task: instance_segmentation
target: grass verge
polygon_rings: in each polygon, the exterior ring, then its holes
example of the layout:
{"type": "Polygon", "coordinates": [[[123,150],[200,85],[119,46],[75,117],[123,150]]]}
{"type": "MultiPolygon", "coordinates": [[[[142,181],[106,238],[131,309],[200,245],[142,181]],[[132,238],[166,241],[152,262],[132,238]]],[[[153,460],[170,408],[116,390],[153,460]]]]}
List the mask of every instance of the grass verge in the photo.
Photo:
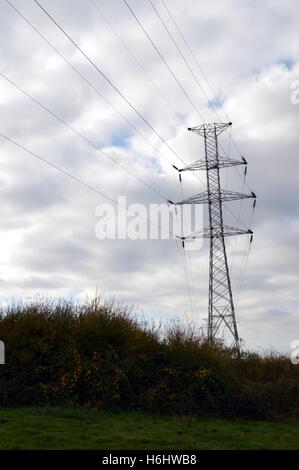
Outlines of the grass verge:
{"type": "Polygon", "coordinates": [[[12,450],[23,449],[59,449],[130,450],[177,449],[181,450],[188,449],[192,450],[211,449],[299,449],[299,422],[294,421],[282,422],[260,421],[231,420],[204,418],[200,419],[184,418],[157,415],[140,412],[113,412],[93,411],[82,408],[69,408],[52,407],[48,408],[18,408],[14,409],[0,408],[0,449],[12,450]]]}

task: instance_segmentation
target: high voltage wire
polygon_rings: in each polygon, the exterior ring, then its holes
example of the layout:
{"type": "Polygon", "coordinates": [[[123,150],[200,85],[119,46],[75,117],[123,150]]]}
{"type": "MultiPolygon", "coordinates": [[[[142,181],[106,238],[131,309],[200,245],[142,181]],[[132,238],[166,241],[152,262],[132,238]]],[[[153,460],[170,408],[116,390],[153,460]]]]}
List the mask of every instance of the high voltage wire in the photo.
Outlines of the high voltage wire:
{"type": "MultiPolygon", "coordinates": [[[[127,1],[128,0],[123,0],[125,4],[133,16],[140,27],[159,56],[170,73],[180,88],[184,95],[195,111],[200,118],[203,122],[205,121],[202,115],[186,91],[168,63],[150,36],[147,31],[144,27],[142,23],[137,16],[127,1]]],[[[33,0],[36,1],[38,0],[33,0]]]]}
{"type": "MultiPolygon", "coordinates": [[[[9,0],[5,0],[10,6],[41,38],[70,66],[74,72],[75,72],[96,92],[107,104],[111,106],[114,111],[119,114],[124,121],[151,147],[156,152],[172,166],[172,164],[167,157],[161,153],[160,149],[156,147],[148,140],[146,136],[139,131],[115,106],[106,98],[92,82],[81,73],[79,69],[72,64],[48,39],[22,14],[9,0]]],[[[184,160],[180,158],[180,161],[185,164],[184,160]]]]}
{"type": "MultiPolygon", "coordinates": [[[[32,23],[8,0],[6,0],[9,5],[14,9],[17,14],[21,16],[24,21],[50,46],[72,69],[96,91],[98,95],[108,103],[129,125],[150,145],[164,158],[165,158],[160,152],[159,150],[152,146],[152,145],[140,131],[136,127],[132,125],[130,121],[111,103],[106,98],[80,71],[52,44],[50,42],[32,23]]],[[[61,122],[66,125],[70,129],[89,143],[94,146],[93,144],[80,133],[78,132],[56,115],[26,92],[10,80],[7,80],[27,96],[38,104],[44,109],[61,122]]],[[[188,271],[186,275],[187,291],[191,294],[190,281],[188,281],[188,271]]],[[[2,73],[3,78],[8,79],[3,75],[2,73]]],[[[74,180],[79,181],[78,178],[74,180]]],[[[184,267],[185,271],[186,271],[186,266],[184,267]]],[[[165,198],[161,194],[161,197],[165,198]]],[[[111,156],[107,155],[109,158],[111,156]]],[[[124,169],[126,168],[120,166],[124,169]]],[[[54,168],[58,169],[57,167],[54,168]]]]}
{"type": "Polygon", "coordinates": [[[191,283],[191,279],[189,275],[189,270],[187,258],[186,256],[185,249],[183,251],[184,264],[185,268],[185,273],[187,285],[187,289],[189,294],[190,301],[190,305],[192,313],[194,313],[193,293],[193,288],[191,283]]]}
{"type": "MultiPolygon", "coordinates": [[[[47,11],[37,0],[33,0],[49,18],[58,28],[71,42],[81,53],[96,69],[108,82],[117,92],[125,101],[141,118],[153,131],[158,137],[174,154],[180,161],[186,165],[186,163],[178,154],[160,135],[148,122],[141,114],[127,99],[117,88],[113,83],[98,67],[88,56],[77,44],[65,31],[58,23],[47,11]]],[[[23,16],[9,0],[6,0],[7,3],[14,8],[14,10],[22,16],[28,24],[30,24],[38,33],[41,36],[46,40],[48,44],[52,46],[50,42],[23,16]]],[[[139,23],[138,19],[125,0],[124,0],[130,10],[138,22],[139,23]]],[[[140,23],[140,25],[151,42],[151,39],[144,29],[140,23]]],[[[153,43],[153,45],[161,57],[161,55],[159,51],[153,43]]],[[[62,55],[55,47],[54,49],[61,55],[62,55]]],[[[197,179],[201,182],[197,175],[195,175],[197,179]]],[[[81,77],[83,75],[80,73],[81,77]]],[[[200,116],[201,120],[203,118],[200,116]]],[[[126,119],[127,123],[129,121],[126,119]]],[[[135,130],[137,129],[133,126],[135,130]]]]}
{"type": "MultiPolygon", "coordinates": [[[[184,55],[157,9],[154,4],[152,0],[148,0],[152,8],[159,19],[161,23],[168,35],[175,48],[181,57],[184,63],[188,70],[191,74],[199,88],[205,97],[207,101],[208,105],[210,105],[218,120],[222,120],[213,105],[210,101],[205,91],[201,85],[197,77],[190,66],[184,55]]],[[[195,61],[208,84],[213,94],[216,98],[216,101],[220,104],[219,100],[217,96],[213,91],[211,86],[208,81],[196,59],[191,49],[185,39],[181,31],[177,25],[166,4],[164,0],[162,2],[172,20],[184,42],[195,61]]],[[[243,260],[242,262],[240,274],[239,286],[238,299],[239,298],[241,287],[242,281],[242,277],[244,277],[247,262],[249,253],[249,250],[247,256],[243,269],[243,260]]],[[[242,177],[240,173],[235,166],[234,168],[243,181],[243,189],[245,185],[251,190],[249,186],[242,177]]],[[[230,134],[230,140],[234,145],[236,149],[242,158],[242,156],[239,149],[230,134]]],[[[242,205],[242,201],[240,201],[239,209],[238,213],[237,220],[240,221],[241,211],[242,205]]],[[[223,110],[228,120],[230,120],[224,109],[223,110]]],[[[219,147],[226,153],[220,143],[219,147]]],[[[191,268],[191,259],[190,261],[190,270],[191,268]]]]}
{"type": "Polygon", "coordinates": [[[186,261],[189,273],[190,273],[190,278],[192,297],[194,302],[193,305],[193,315],[194,313],[194,304],[196,309],[197,308],[196,303],[196,296],[195,292],[193,275],[191,259],[190,254],[190,252],[187,252],[187,254],[184,248],[184,252],[186,257],[186,261]]]}
{"type": "MultiPolygon", "coordinates": [[[[190,304],[192,313],[194,314],[194,310],[195,296],[194,291],[195,293],[192,272],[191,261],[189,257],[189,265],[188,264],[188,258],[186,254],[185,247],[183,246],[184,267],[186,279],[187,287],[188,292],[189,290],[190,300],[190,304]],[[190,274],[189,271],[189,267],[190,265],[190,274]]],[[[182,183],[181,180],[179,184],[180,188],[181,197],[183,200],[183,190],[182,183]]],[[[182,221],[183,225],[185,221],[183,216],[182,221]]],[[[175,214],[177,214],[177,211],[175,207],[175,214]]]]}
{"type": "Polygon", "coordinates": [[[107,82],[128,105],[142,120],[154,133],[167,148],[178,158],[182,161],[181,157],[178,154],[147,120],[118,88],[112,81],[83,50],[72,38],[53,17],[49,13],[37,0],[32,0],[46,15],[57,27],[69,40],[76,48],[86,59],[95,69],[107,82]]]}
{"type": "Polygon", "coordinates": [[[111,23],[107,17],[97,3],[93,0],[89,0],[90,2],[95,8],[100,16],[119,40],[128,53],[133,59],[138,66],[144,73],[149,81],[155,86],[161,96],[174,113],[177,114],[177,112],[173,106],[173,105],[169,100],[160,87],[152,78],[149,74],[146,69],[141,62],[137,57],[132,51],[126,42],[111,23]]]}
{"type": "Polygon", "coordinates": [[[218,97],[215,92],[206,75],[204,72],[191,48],[185,38],[170,10],[165,1],[166,0],[161,0],[162,3],[168,13],[168,14],[176,28],[185,45],[188,50],[201,73],[208,85],[212,94],[216,99],[218,106],[222,108],[225,115],[229,122],[231,120],[230,119],[226,113],[218,97]]]}
{"type": "MultiPolygon", "coordinates": [[[[162,142],[180,161],[186,165],[186,163],[170,145],[161,136],[154,128],[142,115],[129,101],[123,94],[114,84],[89,57],[80,47],[70,36],[47,11],[37,0],[33,0],[39,7],[49,18],[58,28],[70,41],[80,52],[95,68],[98,72],[112,87],[137,114],[153,131],[162,142]]],[[[133,15],[135,16],[134,12],[132,11],[130,7],[125,0],[124,0],[128,7],[132,12],[133,15]]],[[[158,54],[162,57],[160,53],[156,47],[158,54]]],[[[203,119],[199,112],[198,113],[201,119],[203,119]]],[[[9,3],[10,4],[9,0],[5,0],[9,3]]],[[[150,37],[148,36],[150,41],[151,41],[150,37]]],[[[135,19],[139,22],[137,18],[135,19]]],[[[141,24],[142,30],[143,28],[141,24]]],[[[147,34],[145,30],[145,34],[147,34]]]]}
{"type": "MultiPolygon", "coordinates": [[[[195,74],[187,61],[185,57],[162,18],[158,11],[151,0],[148,0],[153,9],[160,20],[163,26],[170,38],[176,49],[182,58],[184,63],[196,82],[201,91],[204,95],[209,105],[215,113],[216,117],[220,120],[219,114],[218,114],[213,105],[208,98],[208,97],[195,74]]],[[[172,70],[158,48],[153,41],[149,34],[146,30],[141,22],[128,3],[127,0],[123,0],[126,5],[130,11],[148,39],[153,47],[156,51],[166,66],[169,71],[184,93],[184,94],[190,103],[189,96],[182,87],[180,83],[172,70]]],[[[239,171],[234,166],[234,168],[243,181],[243,186],[245,185],[251,190],[249,186],[242,177],[239,171]]],[[[242,156],[239,149],[233,140],[230,135],[230,139],[239,153],[242,158],[242,156]]],[[[239,213],[237,219],[237,221],[243,225],[240,220],[240,214],[242,205],[240,203],[239,213]]],[[[204,122],[204,120],[200,113],[197,113],[202,121],[204,122]]],[[[220,143],[219,146],[226,155],[226,153],[220,143]]],[[[187,259],[186,263],[187,277],[188,275],[188,270],[187,259]]],[[[229,121],[230,120],[225,112],[225,114],[229,121]]],[[[228,212],[232,213],[227,207],[228,212]]],[[[217,97],[216,98],[219,104],[219,101],[217,97]]],[[[190,269],[191,267],[191,260],[190,262],[190,269]]],[[[192,288],[190,285],[190,291],[192,288]]]]}
{"type": "MultiPolygon", "coordinates": [[[[166,0],[161,0],[162,3],[172,21],[184,43],[187,49],[191,55],[194,61],[201,73],[218,105],[223,111],[226,118],[231,121],[225,110],[223,105],[220,101],[211,84],[199,63],[196,57],[188,43],[183,34],[165,1],[166,0]]],[[[157,10],[154,6],[152,0],[149,0],[152,6],[171,38],[171,39],[182,56],[184,61],[194,77],[194,74],[192,70],[186,62],[169,30],[163,21],[157,10]]],[[[206,98],[208,103],[211,107],[218,119],[220,118],[212,103],[211,103],[201,85],[198,84],[206,98]]],[[[241,157],[242,155],[240,149],[234,140],[230,135],[230,140],[241,157]]],[[[242,177],[238,169],[234,167],[235,170],[239,175],[242,179],[242,177]]],[[[245,183],[249,190],[251,191],[251,189],[247,183],[245,183]]],[[[199,82],[196,80],[197,84],[199,82]]]]}
{"type": "MultiPolygon", "coordinates": [[[[206,75],[203,70],[196,57],[184,36],[175,19],[165,1],[166,0],[161,0],[161,2],[166,10],[173,23],[179,34],[186,47],[193,59],[195,63],[200,71],[208,86],[219,107],[223,110],[225,117],[229,120],[227,121],[231,121],[218,97],[206,75]]],[[[204,91],[203,91],[211,107],[214,111],[219,119],[220,119],[218,114],[215,109],[213,105],[208,98],[204,91]]],[[[149,0],[151,4],[152,4],[152,0],[149,0]]],[[[156,10],[154,6],[152,7],[156,10]]],[[[240,156],[241,154],[239,150],[240,156]]]]}
{"type": "MultiPolygon", "coordinates": [[[[155,129],[142,115],[137,109],[116,86],[110,79],[80,47],[45,9],[37,0],[33,0],[60,30],[72,43],[97,71],[136,113],[141,118],[145,124],[147,124],[154,133],[168,148],[177,158],[185,164],[181,157],[177,153],[163,138],[155,129]]],[[[184,94],[203,122],[204,120],[198,109],[192,101],[177,78],[165,59],[135,14],[126,0],[123,0],[142,29],[156,51],[180,87],[184,94]]],[[[67,61],[72,68],[80,74],[82,78],[86,80],[100,95],[107,102],[111,105],[116,112],[118,112],[139,135],[147,140],[137,129],[136,127],[131,124],[129,120],[122,115],[88,80],[53,46],[51,44],[8,0],[5,1],[20,14],[25,20],[29,24],[35,29],[39,35],[45,39],[50,46],[61,56],[67,61]]],[[[36,100],[32,99],[38,104],[59,120],[88,143],[104,153],[101,149],[80,133],[70,126],[56,115],[36,100]]],[[[207,100],[209,100],[204,90],[195,76],[191,68],[181,52],[181,55],[186,65],[204,94],[207,100]]],[[[22,148],[26,151],[39,158],[37,155],[13,141],[13,140],[2,134],[0,134],[3,137],[22,148]]],[[[147,186],[161,197],[166,200],[164,196],[142,180],[138,176],[137,179],[147,186]]],[[[170,33],[151,0],[148,0],[158,15],[171,38],[171,33],[170,33]]],[[[128,170],[107,154],[105,155],[125,170],[128,170]]],[[[62,171],[64,174],[79,182],[81,181],[63,170],[62,171]]],[[[103,194],[83,182],[80,183],[91,189],[96,191],[103,196],[103,194]]],[[[218,114],[212,104],[211,107],[219,119],[218,114]]],[[[58,167],[48,162],[52,166],[60,171],[58,167]]],[[[146,72],[143,66],[138,61],[140,67],[146,72]]],[[[126,171],[131,174],[131,176],[136,177],[132,172],[126,171]]],[[[94,1],[90,0],[93,5],[96,6],[94,1]]],[[[40,159],[47,162],[47,161],[41,157],[40,159]]],[[[163,0],[162,0],[164,5],[168,9],[163,0]]],[[[120,40],[123,42],[120,37],[119,35],[120,40]]],[[[112,202],[116,203],[118,202],[114,201],[112,202]]],[[[30,97],[29,94],[26,95],[30,97]]],[[[233,213],[231,214],[235,217],[233,213]]]]}
{"type": "Polygon", "coordinates": [[[141,62],[132,51],[124,40],[120,34],[111,23],[98,5],[95,0],[89,0],[91,4],[95,7],[99,14],[122,44],[127,51],[136,63],[144,73],[148,79],[158,90],[160,94],[164,100],[170,107],[183,124],[185,123],[177,111],[172,104],[165,95],[160,87],[156,83],[148,73],[146,69],[141,62]]]}
{"type": "MultiPolygon", "coordinates": [[[[123,1],[131,13],[142,30],[146,36],[150,43],[164,63],[171,74],[174,78],[179,84],[181,88],[183,88],[181,84],[178,81],[174,73],[170,68],[164,57],[161,53],[157,46],[156,46],[148,32],[146,30],[141,22],[130,5],[128,4],[127,0],[123,0],[123,1]]],[[[244,226],[244,224],[238,219],[236,217],[230,209],[226,208],[226,209],[238,222],[239,223],[244,226]]],[[[194,173],[194,175],[200,182],[203,185],[202,181],[201,181],[196,173],[194,173]]],[[[204,121],[203,117],[199,114],[200,119],[201,119],[203,123],[204,121]]],[[[186,93],[184,89],[184,93],[186,97],[186,93]]]]}
{"type": "MultiPolygon", "coordinates": [[[[186,259],[185,250],[183,250],[183,255],[182,257],[181,252],[178,246],[178,239],[176,239],[176,246],[180,260],[182,258],[184,274],[185,279],[187,296],[189,299],[189,303],[190,311],[193,311],[192,292],[191,293],[190,283],[187,266],[186,259]]],[[[175,211],[175,217],[178,224],[178,217],[176,209],[175,211]]]]}
{"type": "MultiPolygon", "coordinates": [[[[119,113],[138,134],[146,140],[146,138],[116,109],[99,91],[75,66],[54,46],[45,37],[25,16],[21,14],[9,0],[6,0],[7,2],[40,36],[71,66],[73,70],[77,72],[99,95],[119,113]]],[[[26,151],[30,154],[41,160],[70,178],[107,199],[116,204],[121,205],[111,198],[107,197],[101,192],[92,187],[78,178],[63,170],[56,165],[52,164],[45,159],[27,149],[3,134],[0,134],[2,137],[26,151]]],[[[97,146],[84,136],[69,125],[67,123],[37,100],[30,95],[10,80],[7,80],[13,85],[40,106],[78,135],[84,140],[98,150],[102,151],[109,158],[111,157],[106,154],[97,146]]],[[[154,131],[156,134],[181,161],[185,164],[185,162],[180,158],[178,154],[171,149],[167,142],[164,141],[159,134],[154,131]]],[[[137,177],[138,180],[144,183],[156,193],[166,200],[166,198],[154,189],[137,177]]],[[[189,286],[190,297],[192,296],[190,283],[190,279],[188,282],[188,269],[186,265],[187,275],[186,281],[189,286]]],[[[159,229],[165,231],[159,224],[155,224],[159,229]]],[[[111,158],[114,162],[118,164],[118,162],[111,158]]],[[[7,78],[2,74],[2,78],[7,78]]],[[[122,168],[126,170],[123,166],[119,164],[122,168]]],[[[174,236],[169,231],[168,234],[174,236]]],[[[71,41],[74,45],[76,44],[72,41],[71,41]]],[[[151,222],[148,218],[147,221],[151,222]]],[[[84,53],[83,55],[87,57],[84,53]]],[[[150,142],[146,141],[150,144],[150,142]]],[[[192,306],[192,299],[191,304],[192,306]]]]}
{"type": "MultiPolygon", "coordinates": [[[[100,16],[119,40],[123,46],[129,54],[144,73],[148,79],[157,89],[164,100],[171,108],[177,116],[177,112],[172,105],[161,89],[151,77],[148,73],[146,69],[130,48],[119,32],[118,32],[108,19],[101,9],[98,4],[95,0],[89,0],[91,4],[95,7],[100,16]]],[[[190,268],[191,276],[192,278],[191,262],[190,263],[190,268]]],[[[183,122],[182,118],[178,115],[182,123],[183,122]]],[[[192,289],[194,289],[193,287],[192,285],[192,289]]]]}
{"type": "Polygon", "coordinates": [[[43,104],[10,79],[2,73],[0,71],[0,76],[3,78],[18,90],[47,112],[57,120],[69,129],[78,136],[84,141],[98,151],[103,155],[108,158],[134,178],[143,184],[160,197],[166,201],[168,200],[165,196],[153,187],[123,165],[116,160],[95,143],[78,131],[43,104]]]}
{"type": "Polygon", "coordinates": [[[152,0],[148,0],[153,9],[163,26],[175,47],[182,59],[187,68],[193,77],[198,86],[208,102],[208,103],[214,111],[218,119],[221,121],[221,119],[218,114],[213,105],[208,98],[207,94],[206,93],[195,74],[194,73],[177,43],[173,37],[167,26],[159,13],[152,0]]]}
{"type": "MultiPolygon", "coordinates": [[[[211,102],[208,97],[204,89],[189,64],[180,48],[174,38],[166,24],[163,19],[159,13],[152,0],[148,0],[154,11],[171,40],[174,45],[174,46],[181,57],[184,63],[188,70],[191,74],[199,88],[202,93],[206,99],[208,104],[212,109],[215,114],[215,115],[220,122],[222,120],[211,102]]],[[[220,148],[226,153],[220,144],[219,143],[220,148]]],[[[204,123],[205,122],[202,118],[202,122],[204,123]]]]}
{"type": "MultiPolygon", "coordinates": [[[[236,303],[235,301],[236,308],[238,308],[240,295],[242,288],[248,261],[251,247],[251,242],[247,240],[246,245],[243,249],[242,251],[240,268],[238,274],[238,275],[235,280],[236,290],[236,303]]],[[[253,206],[251,213],[250,219],[249,226],[248,226],[250,230],[252,229],[253,221],[253,216],[255,210],[253,206]]],[[[230,265],[230,270],[232,273],[233,262],[233,258],[230,265]]],[[[236,248],[236,239],[234,245],[233,249],[235,250],[236,248]]]]}
{"type": "Polygon", "coordinates": [[[249,257],[251,245],[247,241],[247,248],[245,248],[241,265],[241,267],[239,275],[237,292],[236,299],[236,308],[238,308],[240,295],[243,285],[243,283],[247,266],[247,264],[249,257]]]}
{"type": "MultiPolygon", "coordinates": [[[[0,136],[7,141],[13,144],[24,151],[62,174],[72,180],[89,190],[93,192],[116,205],[126,210],[126,212],[136,217],[136,212],[132,211],[125,206],[121,204],[116,200],[77,177],[45,158],[35,152],[32,151],[23,145],[6,135],[0,132],[0,136]]],[[[173,232],[163,228],[160,223],[156,223],[152,221],[148,217],[144,217],[140,215],[139,217],[144,220],[150,224],[155,226],[169,235],[174,237],[173,232]]]]}
{"type": "MultiPolygon", "coordinates": [[[[48,12],[37,0],[33,0],[39,7],[58,28],[70,41],[90,63],[98,72],[111,86],[138,115],[153,131],[164,144],[182,161],[181,157],[169,145],[160,135],[153,127],[142,115],[130,102],[125,96],[114,84],[106,75],[94,62],[80,47],[62,27],[48,12]]],[[[189,97],[164,58],[157,47],[155,45],[145,29],[126,0],[123,0],[142,29],[157,52],[183,91],[185,95],[191,103],[196,110],[196,107],[189,97]]],[[[202,120],[204,121],[201,115],[197,109],[197,113],[202,120]]]]}
{"type": "MultiPolygon", "coordinates": [[[[33,0],[44,12],[54,23],[72,43],[83,55],[112,86],[128,104],[141,118],[153,131],[166,146],[185,164],[185,163],[173,149],[169,145],[145,119],[138,111],[115,86],[110,80],[96,65],[87,55],[63,29],[49,13],[45,9],[37,0],[33,0]]],[[[101,97],[113,107],[130,125],[137,132],[144,138],[145,138],[121,113],[101,94],[93,84],[86,79],[81,72],[72,65],[55,47],[39,32],[36,27],[23,16],[9,0],[5,0],[40,36],[65,60],[66,60],[71,67],[99,93],[101,97]]],[[[125,0],[123,0],[148,38],[157,52],[161,58],[161,53],[154,44],[146,31],[141,24],[131,8],[125,0]]]]}
{"type": "MultiPolygon", "coordinates": [[[[171,164],[168,159],[161,154],[160,150],[154,147],[148,140],[128,119],[107,99],[87,78],[50,42],[30,21],[8,0],[4,0],[15,10],[15,12],[23,18],[25,22],[33,28],[39,36],[43,38],[52,49],[67,62],[69,66],[85,80],[99,95],[103,99],[128,123],[142,138],[146,140],[148,144],[164,158],[171,164]]],[[[182,158],[175,152],[163,138],[156,133],[162,141],[177,157],[182,163],[186,164],[182,158]]],[[[200,180],[195,173],[195,177],[203,184],[200,180]]],[[[231,216],[235,217],[233,213],[231,211],[231,216]]],[[[40,8],[45,11],[41,5],[40,8]]],[[[39,3],[35,0],[32,0],[37,3],[39,3]]],[[[53,21],[56,23],[54,19],[53,21]]]]}
{"type": "MultiPolygon", "coordinates": [[[[98,12],[100,16],[109,27],[114,34],[119,40],[135,62],[141,69],[144,73],[148,79],[158,90],[160,94],[165,101],[171,108],[176,115],[177,112],[167,98],[161,89],[150,76],[144,66],[132,51],[124,40],[115,28],[108,19],[99,6],[94,0],[89,0],[91,4],[95,7],[98,12]]],[[[197,82],[208,101],[208,98],[193,72],[187,62],[185,62],[197,82]]],[[[151,4],[157,13],[158,14],[151,0],[149,0],[151,4]]],[[[192,275],[191,267],[191,263],[189,260],[190,266],[191,277],[192,275]]],[[[218,116],[219,120],[221,118],[218,116]]],[[[185,60],[183,56],[184,62],[185,60]]],[[[182,119],[181,120],[183,123],[182,119]]]]}
{"type": "Polygon", "coordinates": [[[9,0],[5,0],[14,10],[50,47],[71,67],[94,91],[123,119],[144,141],[158,153],[171,165],[171,162],[163,155],[161,153],[160,149],[155,147],[134,125],[106,98],[92,82],[81,73],[79,69],[74,66],[49,40],[24,16],[9,0]]]}
{"type": "MultiPolygon", "coordinates": [[[[247,249],[247,250],[244,251],[243,259],[239,275],[238,286],[237,299],[236,306],[238,307],[240,295],[243,285],[246,270],[250,252],[251,246],[250,242],[247,249]],[[245,261],[244,259],[245,256],[245,261]]],[[[251,214],[250,223],[250,228],[252,228],[253,218],[255,209],[254,207],[251,214]]]]}

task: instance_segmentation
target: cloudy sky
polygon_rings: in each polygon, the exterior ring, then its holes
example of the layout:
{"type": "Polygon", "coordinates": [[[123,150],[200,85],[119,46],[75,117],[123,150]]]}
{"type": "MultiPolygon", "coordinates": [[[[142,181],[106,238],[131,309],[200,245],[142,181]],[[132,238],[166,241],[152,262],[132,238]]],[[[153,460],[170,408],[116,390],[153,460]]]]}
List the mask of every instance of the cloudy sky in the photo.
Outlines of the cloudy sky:
{"type": "MultiPolygon", "coordinates": [[[[127,196],[127,204],[141,203],[146,205],[181,199],[177,176],[170,165],[188,164],[204,155],[201,137],[187,132],[187,127],[229,118],[233,123],[231,140],[228,132],[222,136],[221,147],[234,158],[240,158],[233,141],[248,161],[247,185],[243,185],[242,170],[222,171],[223,184],[234,190],[248,192],[251,188],[259,196],[253,220],[254,239],[247,262],[248,240],[246,236],[227,240],[240,335],[247,347],[288,351],[291,340],[299,339],[299,210],[298,105],[291,103],[292,86],[299,77],[299,5],[297,0],[199,0],[138,0],[127,0],[132,12],[122,0],[40,0],[44,7],[105,75],[109,83],[32,0],[0,0],[1,65],[0,70],[0,133],[69,174],[65,174],[0,136],[1,188],[0,261],[1,301],[6,302],[13,298],[43,296],[83,298],[98,292],[135,306],[139,315],[155,319],[189,318],[206,326],[207,306],[208,251],[205,242],[200,250],[184,254],[179,243],[173,240],[99,240],[95,235],[97,206],[108,202],[101,193],[114,200],[121,196],[127,196]],[[188,68],[167,33],[156,12],[157,10],[188,64],[188,68]],[[193,53],[192,57],[170,17],[170,11],[193,53]]],[[[248,227],[251,219],[252,201],[228,203],[224,214],[228,223],[248,227]]],[[[182,187],[184,198],[203,190],[204,175],[184,175],[182,187]]]]}

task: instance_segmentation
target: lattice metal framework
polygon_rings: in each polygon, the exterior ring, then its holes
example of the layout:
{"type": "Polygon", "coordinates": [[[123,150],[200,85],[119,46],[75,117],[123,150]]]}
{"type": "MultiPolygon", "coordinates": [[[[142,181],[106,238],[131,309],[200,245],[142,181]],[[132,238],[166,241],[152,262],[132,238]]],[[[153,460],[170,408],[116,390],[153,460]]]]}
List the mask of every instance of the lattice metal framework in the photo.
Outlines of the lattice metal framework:
{"type": "Polygon", "coordinates": [[[195,195],[174,204],[208,204],[209,225],[202,230],[189,235],[183,239],[199,237],[209,238],[210,242],[209,267],[209,295],[208,318],[208,338],[210,343],[214,342],[217,337],[228,339],[231,348],[239,353],[240,349],[239,338],[236,320],[225,242],[225,237],[245,234],[249,234],[252,241],[252,231],[224,225],[222,202],[244,199],[256,199],[255,193],[247,194],[221,189],[220,169],[237,165],[248,165],[244,157],[241,161],[219,156],[218,145],[218,136],[229,127],[232,123],[211,123],[187,129],[204,138],[205,150],[205,158],[183,168],[179,169],[175,167],[179,172],[205,170],[207,179],[207,191],[195,195]]]}

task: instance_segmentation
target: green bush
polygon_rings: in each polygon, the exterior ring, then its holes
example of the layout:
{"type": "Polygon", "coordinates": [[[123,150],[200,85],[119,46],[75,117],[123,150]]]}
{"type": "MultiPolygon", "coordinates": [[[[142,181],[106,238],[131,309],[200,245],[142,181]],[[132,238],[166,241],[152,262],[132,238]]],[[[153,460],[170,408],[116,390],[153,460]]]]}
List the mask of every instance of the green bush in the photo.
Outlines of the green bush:
{"type": "Polygon", "coordinates": [[[0,383],[0,406],[13,406],[51,404],[77,404],[106,409],[138,409],[187,415],[200,415],[235,416],[253,418],[265,418],[293,416],[299,416],[299,367],[293,366],[287,357],[270,354],[262,356],[250,353],[243,353],[241,358],[235,358],[222,346],[209,347],[205,338],[192,328],[173,324],[163,334],[157,329],[147,327],[136,320],[129,309],[109,304],[103,304],[97,299],[80,305],[64,301],[57,302],[43,301],[24,304],[12,304],[2,309],[0,316],[0,338],[6,345],[6,364],[1,366],[0,383]]]}

